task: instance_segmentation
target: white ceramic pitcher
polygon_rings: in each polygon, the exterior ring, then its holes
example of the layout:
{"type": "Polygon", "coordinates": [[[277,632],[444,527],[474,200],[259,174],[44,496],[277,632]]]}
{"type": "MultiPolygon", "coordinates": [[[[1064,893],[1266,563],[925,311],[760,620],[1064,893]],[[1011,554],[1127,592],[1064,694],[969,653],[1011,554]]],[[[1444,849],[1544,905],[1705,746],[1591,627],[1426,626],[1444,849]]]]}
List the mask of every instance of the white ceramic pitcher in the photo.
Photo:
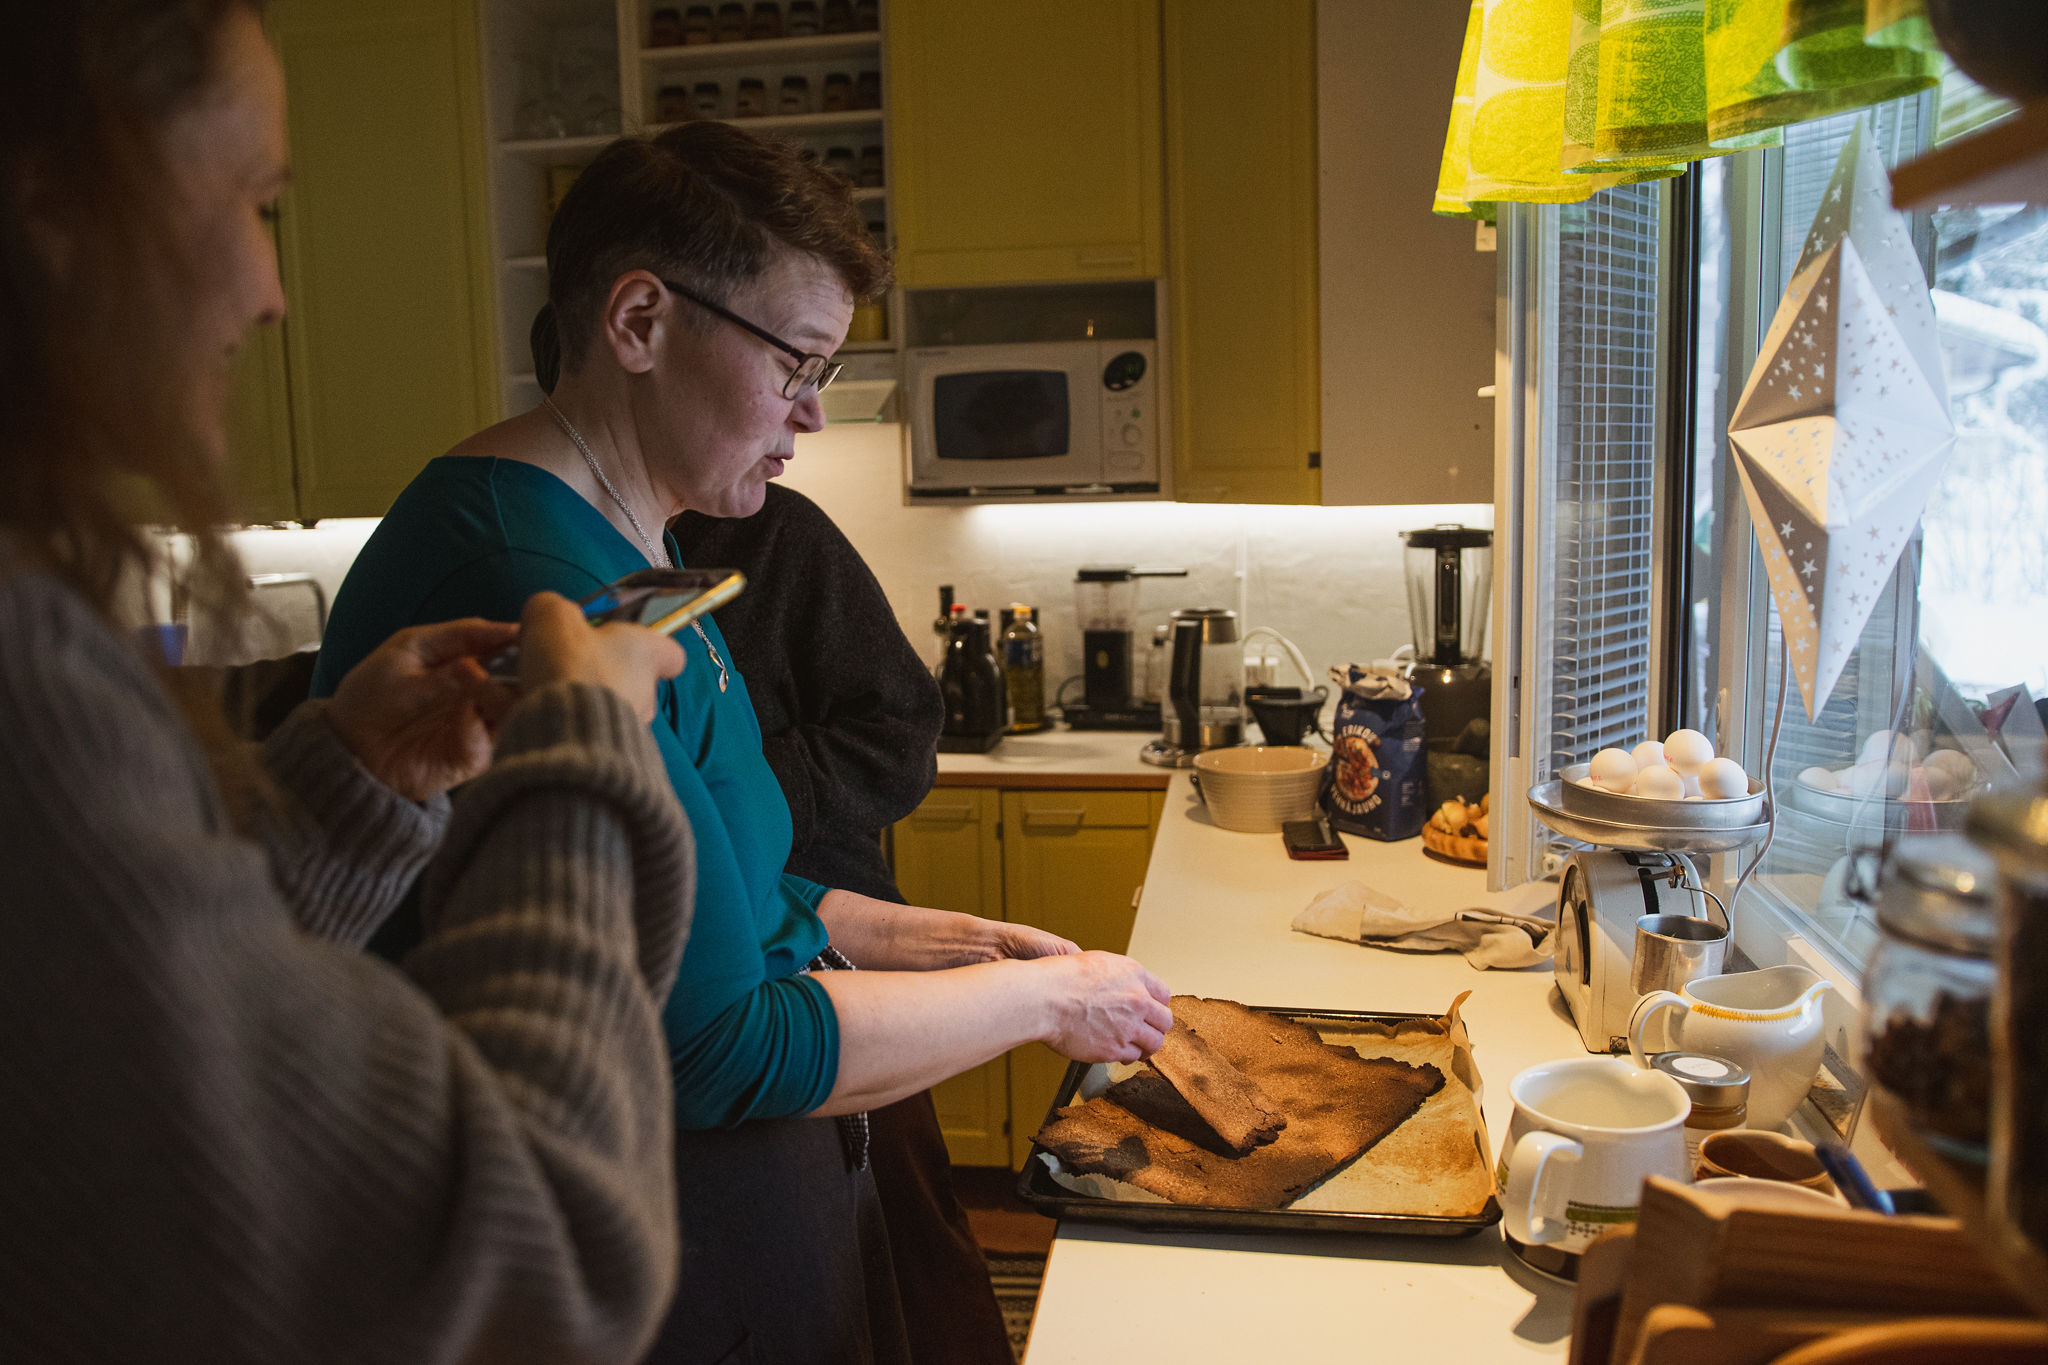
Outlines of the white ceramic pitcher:
{"type": "Polygon", "coordinates": [[[1667,1010],[1677,1012],[1669,1025],[1672,1046],[1725,1058],[1747,1067],[1751,1077],[1747,1125],[1753,1128],[1776,1128],[1785,1122],[1817,1077],[1824,1048],[1823,994],[1830,988],[1828,981],[1804,967],[1791,965],[1701,978],[1688,983],[1681,994],[1658,990],[1643,996],[1634,1009],[1629,1028],[1630,1053],[1639,1066],[1649,1066],[1642,1040],[1650,1023],[1667,1010]]]}

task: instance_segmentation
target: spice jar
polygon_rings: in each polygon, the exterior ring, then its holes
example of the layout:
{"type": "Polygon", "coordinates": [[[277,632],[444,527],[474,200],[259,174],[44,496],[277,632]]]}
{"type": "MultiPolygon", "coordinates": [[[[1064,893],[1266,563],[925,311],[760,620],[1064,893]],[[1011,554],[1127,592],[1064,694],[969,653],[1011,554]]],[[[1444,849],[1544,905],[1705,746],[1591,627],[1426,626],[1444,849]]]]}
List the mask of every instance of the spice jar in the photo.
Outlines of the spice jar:
{"type": "Polygon", "coordinates": [[[840,176],[851,182],[856,178],[856,162],[852,149],[845,147],[828,147],[823,160],[823,167],[827,171],[840,176]]]}
{"type": "Polygon", "coordinates": [[[854,107],[858,109],[877,109],[881,107],[882,90],[880,72],[875,70],[864,70],[859,73],[856,84],[856,94],[854,107]]]}
{"type": "Polygon", "coordinates": [[[660,47],[679,45],[684,41],[684,27],[681,12],[672,6],[654,9],[650,21],[649,47],[660,47]]]}
{"type": "Polygon", "coordinates": [[[811,90],[808,79],[800,75],[789,75],[781,81],[777,110],[780,115],[805,115],[812,112],[811,90]]]}
{"type": "Polygon", "coordinates": [[[839,34],[851,32],[853,27],[853,17],[849,0],[823,0],[821,26],[821,31],[825,34],[839,34]]]}
{"type": "Polygon", "coordinates": [[[1865,1074],[1902,1102],[1912,1126],[1930,1145],[1951,1157],[1981,1164],[1986,1158],[1992,1067],[1990,1027],[1995,868],[1990,857],[1956,835],[1933,835],[1900,843],[1883,872],[1877,906],[1880,937],[1864,971],[1863,1045],[1865,1074]]]}
{"type": "Polygon", "coordinates": [[[853,88],[851,79],[846,73],[827,73],[823,81],[820,108],[822,112],[839,112],[853,109],[853,88]]]}
{"type": "Polygon", "coordinates": [[[723,90],[719,82],[706,80],[695,83],[692,89],[691,105],[697,118],[716,119],[723,116],[723,90]]]}
{"type": "Polygon", "coordinates": [[[686,7],[683,19],[683,44],[688,45],[708,44],[714,40],[714,22],[712,8],[707,5],[692,5],[686,7]]]}
{"type": "Polygon", "coordinates": [[[870,144],[862,146],[857,166],[856,184],[865,188],[880,188],[884,185],[883,152],[881,145],[870,144]]]}
{"type": "Polygon", "coordinates": [[[718,42],[733,42],[746,40],[748,25],[746,6],[738,0],[730,0],[719,5],[713,39],[718,42]]]}
{"type": "Polygon", "coordinates": [[[1992,1022],[1994,1069],[1986,1206],[1987,1218],[1996,1241],[2018,1252],[2029,1242],[2034,1256],[2048,1254],[2048,786],[2028,792],[1997,793],[1977,799],[1968,821],[1969,838],[1996,855],[2002,888],[1997,914],[1992,1022]]]}
{"type": "Polygon", "coordinates": [[[765,82],[758,77],[745,77],[738,82],[733,115],[737,118],[763,117],[767,112],[767,96],[765,82]]]}
{"type": "Polygon", "coordinates": [[[1748,1071],[1738,1063],[1700,1052],[1668,1051],[1650,1055],[1650,1068],[1674,1079],[1692,1103],[1683,1131],[1686,1153],[1686,1170],[1691,1171],[1698,1163],[1700,1144],[1711,1134],[1745,1126],[1750,1079],[1748,1071]]]}
{"type": "Polygon", "coordinates": [[[816,0],[790,0],[787,11],[786,32],[793,37],[814,36],[819,33],[820,23],[816,0]]]}
{"type": "Polygon", "coordinates": [[[879,15],[878,0],[853,0],[853,30],[861,32],[873,32],[879,30],[879,15]]]}
{"type": "Polygon", "coordinates": [[[680,85],[667,85],[659,88],[656,99],[655,114],[656,122],[665,124],[685,121],[693,117],[693,106],[691,92],[687,87],[680,85]]]}
{"type": "Polygon", "coordinates": [[[756,0],[753,6],[747,34],[748,38],[755,41],[776,39],[783,36],[783,18],[780,5],[773,0],[756,0]]]}

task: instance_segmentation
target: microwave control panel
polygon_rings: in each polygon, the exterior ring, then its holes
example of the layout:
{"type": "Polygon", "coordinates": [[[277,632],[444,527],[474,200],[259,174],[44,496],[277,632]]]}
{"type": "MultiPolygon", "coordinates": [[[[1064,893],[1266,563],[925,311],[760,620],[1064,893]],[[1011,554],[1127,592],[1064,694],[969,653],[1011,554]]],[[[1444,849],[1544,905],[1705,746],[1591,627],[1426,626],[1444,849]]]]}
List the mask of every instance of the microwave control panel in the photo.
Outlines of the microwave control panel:
{"type": "Polygon", "coordinates": [[[1157,459],[1153,345],[1148,342],[1105,342],[1101,348],[1102,418],[1102,446],[1105,477],[1112,481],[1156,477],[1157,459]]]}

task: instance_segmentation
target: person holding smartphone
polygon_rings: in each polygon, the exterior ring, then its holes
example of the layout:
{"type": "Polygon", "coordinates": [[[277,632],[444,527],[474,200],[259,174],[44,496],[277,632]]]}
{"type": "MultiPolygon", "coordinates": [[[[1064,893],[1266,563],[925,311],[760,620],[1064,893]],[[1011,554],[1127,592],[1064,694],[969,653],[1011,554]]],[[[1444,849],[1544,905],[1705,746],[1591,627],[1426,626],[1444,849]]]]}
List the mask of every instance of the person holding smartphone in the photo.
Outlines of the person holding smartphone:
{"type": "MultiPolygon", "coordinates": [[[[903,1315],[868,1157],[865,1114],[1035,1039],[1083,1061],[1134,1060],[1156,1049],[1171,1024],[1168,988],[1126,956],[1090,952],[1033,928],[892,903],[788,874],[793,822],[740,672],[714,621],[699,621],[681,636],[690,666],[663,689],[653,735],[698,843],[697,911],[690,942],[663,1016],[675,1085],[677,1193],[685,1283],[650,1361],[908,1361],[903,1315]]],[[[724,518],[754,513],[802,434],[823,426],[817,391],[831,380],[855,301],[885,289],[889,275],[845,184],[800,149],[709,120],[611,143],[582,172],[558,208],[547,242],[549,290],[563,349],[560,381],[540,405],[471,437],[414,479],[364,547],[335,601],[316,692],[397,628],[454,615],[500,613],[538,589],[582,597],[631,571],[680,560],[666,524],[686,510],[724,518]]]]}
{"type": "Polygon", "coordinates": [[[684,665],[672,641],[629,625],[592,629],[569,601],[541,594],[508,621],[456,620],[398,632],[337,678],[332,700],[300,707],[257,752],[231,741],[216,697],[183,693],[134,646],[120,597],[167,568],[158,539],[122,516],[139,480],[179,515],[196,548],[195,594],[230,626],[249,610],[242,571],[221,536],[230,362],[251,331],[282,313],[268,210],[287,180],[282,75],[253,4],[235,0],[62,0],[10,10],[0,68],[0,523],[0,1089],[0,1354],[10,1360],[120,1362],[631,1362],[645,1349],[676,1285],[669,1067],[658,1018],[691,921],[692,845],[647,732],[659,683],[684,665]],[[422,872],[424,939],[401,971],[358,950],[422,872]],[[488,682],[479,663],[518,635],[524,660],[516,692],[488,682]]]}

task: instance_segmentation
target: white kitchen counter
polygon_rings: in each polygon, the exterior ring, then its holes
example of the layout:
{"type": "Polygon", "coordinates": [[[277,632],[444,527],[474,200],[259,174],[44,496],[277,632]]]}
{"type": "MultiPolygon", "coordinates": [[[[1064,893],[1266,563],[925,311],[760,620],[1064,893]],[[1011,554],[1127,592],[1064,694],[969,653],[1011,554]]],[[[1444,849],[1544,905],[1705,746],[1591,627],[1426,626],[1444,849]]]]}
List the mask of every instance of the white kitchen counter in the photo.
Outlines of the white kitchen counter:
{"type": "MultiPolygon", "coordinates": [[[[1465,1239],[1159,1234],[1065,1220],[1051,1254],[1029,1346],[1027,1364],[1286,1360],[1288,1365],[1372,1361],[1485,1362],[1565,1356],[1572,1290],[1528,1271],[1507,1255],[1498,1228],[1465,1239]]],[[[1347,835],[1347,862],[1290,861],[1277,835],[1236,834],[1211,825],[1183,772],[1172,779],[1129,949],[1178,992],[1229,998],[1260,1006],[1441,1012],[1461,990],[1473,992],[1464,1009],[1483,1081],[1483,1111],[1496,1152],[1509,1120],[1508,1080],[1521,1068],[1547,1058],[1584,1054],[1561,1003],[1553,1003],[1550,967],[1512,972],[1474,970],[1458,954],[1400,954],[1293,933],[1289,921],[1316,893],[1354,877],[1417,905],[1486,905],[1523,913],[1548,913],[1556,887],[1539,882],[1502,895],[1486,894],[1484,873],[1431,860],[1416,839],[1392,845],[1347,835]]]]}
{"type": "Polygon", "coordinates": [[[1158,738],[1156,732],[1108,731],[1075,731],[1059,727],[1039,734],[1005,736],[992,751],[981,754],[939,753],[937,786],[1038,787],[1160,790],[1166,788],[1173,771],[1143,763],[1137,753],[1147,741],[1158,738]]]}

